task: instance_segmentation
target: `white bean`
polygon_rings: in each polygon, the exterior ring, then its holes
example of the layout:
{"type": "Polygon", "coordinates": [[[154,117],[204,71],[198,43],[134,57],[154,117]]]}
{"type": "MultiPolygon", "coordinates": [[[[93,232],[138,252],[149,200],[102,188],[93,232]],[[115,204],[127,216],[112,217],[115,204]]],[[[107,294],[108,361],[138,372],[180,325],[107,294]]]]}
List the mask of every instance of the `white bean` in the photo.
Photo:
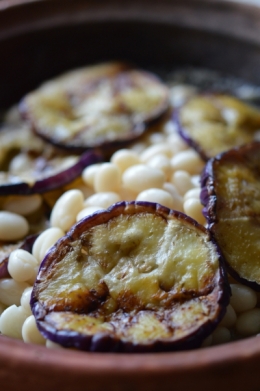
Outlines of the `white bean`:
{"type": "Polygon", "coordinates": [[[8,278],[4,279],[0,279],[0,302],[1,302],[6,305],[9,306],[13,304],[18,305],[20,304],[20,300],[23,293],[26,288],[29,287],[29,284],[25,282],[18,282],[14,280],[11,278],[8,278]]]}
{"type": "Polygon", "coordinates": [[[23,324],[27,317],[27,314],[20,305],[18,308],[16,305],[12,305],[6,309],[1,315],[0,320],[0,331],[2,334],[13,338],[22,339],[22,328],[23,324]]]}
{"type": "Polygon", "coordinates": [[[245,286],[241,284],[230,284],[232,295],[230,299],[230,303],[233,307],[236,312],[242,312],[247,311],[254,308],[256,306],[257,302],[257,296],[255,291],[254,291],[249,287],[245,286]]]}
{"type": "Polygon", "coordinates": [[[99,192],[87,198],[84,202],[84,207],[93,206],[100,206],[105,209],[112,205],[113,204],[119,202],[121,199],[118,193],[112,192],[99,192]]]}
{"type": "Polygon", "coordinates": [[[21,196],[23,195],[17,196],[11,196],[7,197],[7,198],[3,204],[2,208],[7,211],[19,214],[19,215],[26,216],[31,214],[39,209],[42,203],[42,197],[37,194],[33,194],[35,195],[21,196]]]}
{"type": "Polygon", "coordinates": [[[29,252],[22,249],[16,249],[10,254],[8,264],[8,270],[12,278],[17,281],[27,281],[31,279],[31,278],[35,279],[38,271],[38,263],[36,258],[31,254],[29,252]]]}
{"type": "Polygon", "coordinates": [[[82,173],[82,179],[84,183],[88,186],[92,188],[94,187],[94,179],[101,165],[102,164],[94,164],[85,168],[82,173]]]}
{"type": "Polygon", "coordinates": [[[160,144],[153,145],[147,148],[142,152],[140,156],[140,160],[144,163],[145,163],[152,158],[158,154],[163,155],[169,158],[171,158],[173,153],[171,147],[171,146],[166,143],[158,143],[160,144]]]}
{"type": "Polygon", "coordinates": [[[178,192],[176,188],[173,184],[169,182],[165,182],[163,186],[163,189],[169,193],[170,193],[173,199],[174,204],[173,209],[183,212],[183,199],[178,192]]]}
{"type": "Polygon", "coordinates": [[[183,200],[186,201],[187,199],[194,198],[200,200],[200,196],[201,190],[200,188],[195,188],[188,190],[184,195],[183,200]]]}
{"type": "Polygon", "coordinates": [[[188,172],[181,170],[174,172],[171,178],[171,181],[175,186],[180,195],[184,196],[184,195],[186,192],[194,187],[192,183],[191,178],[188,172]]]}
{"type": "Polygon", "coordinates": [[[212,335],[212,345],[216,345],[229,342],[231,340],[231,336],[230,329],[229,331],[226,327],[222,327],[218,326],[213,332],[212,335]]]}
{"type": "Polygon", "coordinates": [[[169,146],[171,147],[172,151],[172,156],[174,156],[178,153],[182,151],[184,151],[188,149],[188,147],[187,145],[181,137],[176,133],[171,133],[173,134],[169,134],[166,141],[169,146]]]}
{"type": "Polygon", "coordinates": [[[33,315],[30,315],[24,322],[22,328],[22,337],[24,342],[29,343],[37,344],[41,345],[45,345],[45,340],[44,338],[39,331],[37,327],[35,319],[33,315]]]}
{"type": "Polygon", "coordinates": [[[64,347],[52,341],[47,339],[46,342],[46,348],[55,349],[61,349],[64,347]]]}
{"type": "Polygon", "coordinates": [[[65,233],[62,229],[56,227],[52,227],[44,231],[38,236],[33,245],[32,252],[33,255],[37,260],[39,264],[43,259],[46,253],[56,242],[56,241],[66,234],[65,233]]]}
{"type": "Polygon", "coordinates": [[[199,174],[202,170],[205,164],[200,157],[198,153],[190,149],[188,149],[188,150],[177,153],[171,160],[171,164],[174,171],[181,170],[187,171],[190,175],[197,174],[199,174]]]}
{"type": "Polygon", "coordinates": [[[241,313],[238,317],[236,324],[236,329],[241,336],[245,336],[245,337],[254,335],[260,332],[260,308],[255,308],[248,311],[241,313]]]}
{"type": "Polygon", "coordinates": [[[94,179],[94,188],[95,192],[116,192],[119,190],[121,182],[121,174],[119,169],[117,165],[113,163],[103,163],[100,168],[97,172],[94,179]]]}
{"type": "Polygon", "coordinates": [[[170,135],[175,134],[177,135],[179,139],[181,139],[179,135],[175,132],[177,132],[177,127],[174,121],[170,120],[168,120],[168,122],[167,120],[163,126],[162,131],[166,136],[170,135]]]}
{"type": "Polygon", "coordinates": [[[133,165],[140,164],[140,160],[138,154],[134,151],[127,149],[120,149],[114,153],[110,159],[112,163],[116,164],[122,174],[128,167],[129,167],[133,165]]]}
{"type": "Polygon", "coordinates": [[[23,217],[17,214],[6,211],[0,211],[0,222],[1,220],[0,229],[0,240],[5,241],[13,241],[18,240],[24,237],[28,234],[29,230],[29,225],[26,219],[23,217]]]}
{"type": "Polygon", "coordinates": [[[229,328],[233,327],[235,325],[237,318],[236,312],[234,311],[233,307],[229,304],[227,307],[226,313],[224,317],[220,323],[219,326],[221,326],[229,328]]]}
{"type": "Polygon", "coordinates": [[[76,217],[77,215],[83,207],[84,198],[83,193],[79,190],[69,190],[62,195],[57,201],[54,206],[52,210],[50,218],[50,222],[52,227],[57,227],[65,231],[69,230],[76,221],[76,217]]]}
{"type": "Polygon", "coordinates": [[[170,177],[172,173],[172,169],[170,161],[170,159],[165,156],[161,154],[157,154],[159,155],[156,155],[149,160],[148,159],[147,165],[150,167],[159,169],[164,172],[166,180],[168,180],[170,177]]]}
{"type": "Polygon", "coordinates": [[[165,136],[163,132],[155,132],[151,133],[148,137],[148,141],[150,144],[154,144],[163,143],[165,142],[165,136]]]}
{"type": "Polygon", "coordinates": [[[199,199],[195,198],[189,198],[185,201],[184,202],[183,207],[184,211],[187,215],[191,217],[199,223],[201,224],[205,224],[206,222],[206,220],[202,213],[203,206],[202,205],[199,199]]]}
{"type": "Polygon", "coordinates": [[[21,306],[28,315],[28,316],[31,315],[31,311],[30,302],[32,290],[33,288],[31,287],[27,287],[22,294],[20,302],[21,306]]]}
{"type": "Polygon", "coordinates": [[[90,206],[88,207],[87,207],[83,209],[78,213],[77,218],[77,222],[79,221],[85,217],[90,215],[99,210],[99,211],[104,209],[100,206],[90,206]]]}
{"type": "Polygon", "coordinates": [[[162,189],[150,188],[139,193],[136,199],[138,201],[145,201],[158,203],[167,207],[171,209],[174,208],[174,201],[170,193],[162,189]]]}
{"type": "Polygon", "coordinates": [[[152,168],[145,165],[135,165],[127,169],[123,174],[122,178],[123,186],[129,189],[134,192],[138,193],[144,190],[151,188],[162,188],[163,184],[165,180],[165,174],[161,170],[152,168]]]}

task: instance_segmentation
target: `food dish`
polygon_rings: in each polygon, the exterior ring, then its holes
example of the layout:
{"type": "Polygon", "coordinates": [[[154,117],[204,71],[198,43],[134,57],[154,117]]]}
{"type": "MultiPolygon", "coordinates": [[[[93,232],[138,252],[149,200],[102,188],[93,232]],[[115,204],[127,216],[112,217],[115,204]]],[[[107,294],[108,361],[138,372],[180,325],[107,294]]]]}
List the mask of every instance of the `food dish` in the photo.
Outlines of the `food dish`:
{"type": "MultiPolygon", "coordinates": [[[[172,379],[176,378],[175,379],[180,382],[178,383],[184,385],[185,381],[186,382],[186,387],[188,383],[184,380],[183,382],[183,377],[181,377],[180,376],[181,371],[183,376],[183,369],[180,370],[179,374],[176,373],[178,365],[175,359],[179,358],[180,362],[186,358],[187,361],[192,360],[194,361],[195,355],[193,354],[189,355],[189,353],[185,355],[187,356],[181,354],[176,356],[168,355],[163,355],[158,358],[158,357],[153,356],[147,357],[149,363],[148,366],[151,365],[152,369],[154,364],[157,369],[153,377],[157,379],[157,385],[153,384],[152,386],[150,382],[150,387],[157,387],[159,383],[158,384],[160,376],[159,378],[158,367],[161,371],[160,375],[165,372],[169,371],[166,377],[170,382],[170,373],[173,374],[174,372],[174,376],[172,379]],[[172,365],[170,370],[169,365],[166,365],[164,360],[166,360],[166,359],[171,361],[172,365]],[[161,359],[162,361],[159,360],[161,359]]],[[[250,358],[246,361],[243,362],[245,369],[249,362],[251,363],[254,369],[256,364],[252,364],[253,358],[254,354],[255,355],[257,356],[257,349],[254,347],[253,349],[253,341],[251,344],[251,341],[247,341],[247,344],[241,345],[243,350],[243,348],[248,347],[244,350],[242,351],[245,353],[241,353],[240,358],[241,361],[244,354],[249,355],[250,358]],[[250,349],[251,353],[249,353],[248,349],[250,349]]],[[[228,360],[231,360],[230,351],[222,350],[223,346],[219,349],[215,348],[217,349],[215,351],[211,350],[213,356],[214,356],[214,351],[216,355],[218,353],[223,355],[224,353],[226,360],[226,364],[227,366],[230,361],[228,360]]],[[[128,359],[121,359],[122,361],[122,371],[121,373],[124,372],[123,366],[124,368],[124,366],[123,362],[133,366],[140,365],[141,361],[140,362],[141,359],[135,356],[131,362],[130,364],[129,361],[124,361],[128,359]]],[[[119,383],[121,388],[124,389],[124,381],[120,373],[121,369],[120,371],[120,368],[117,374],[113,373],[112,377],[116,382],[116,378],[119,383]]],[[[196,373],[195,377],[196,376],[198,376],[202,374],[202,367],[201,370],[200,372],[198,365],[194,365],[193,369],[190,368],[188,362],[187,364],[191,371],[192,374],[196,373]]],[[[220,367],[217,360],[221,358],[216,358],[215,362],[213,357],[209,365],[210,368],[213,368],[215,364],[218,371],[221,367],[221,364],[220,367]]],[[[201,353],[201,358],[200,363],[205,364],[205,358],[206,356],[211,354],[209,349],[201,353]]],[[[93,389],[100,387],[102,383],[101,383],[96,380],[95,381],[91,386],[93,389]]],[[[99,357],[99,364],[101,361],[104,365],[107,359],[112,357],[102,358],[104,357],[99,357]]],[[[145,370],[144,366],[142,369],[142,374],[146,373],[145,378],[146,378],[146,380],[150,373],[145,371],[145,370]]],[[[234,382],[234,384],[237,384],[235,378],[232,378],[232,371],[231,369],[229,373],[230,379],[231,377],[234,382]]],[[[240,343],[236,344],[233,345],[235,345],[232,353],[237,353],[237,347],[240,343]]],[[[113,365],[115,365],[119,363],[119,359],[115,358],[115,361],[113,358],[113,365]]],[[[135,367],[135,371],[134,371],[130,374],[135,377],[137,367],[135,367]]],[[[203,387],[203,383],[205,386],[205,377],[201,382],[200,386],[203,387]]],[[[20,346],[19,348],[18,346],[16,351],[19,356],[20,346]]],[[[140,381],[135,378],[135,382],[140,385],[140,381]]],[[[11,346],[16,345],[12,340],[10,347],[11,346]]],[[[127,378],[127,373],[124,373],[125,377],[126,380],[127,378]]],[[[129,368],[125,371],[129,373],[130,373],[129,368]]],[[[43,354],[43,358],[46,353],[40,353],[43,354]]],[[[73,365],[71,362],[71,367],[73,367],[73,365]]],[[[29,353],[30,349],[29,347],[28,351],[29,353]]],[[[74,355],[74,351],[73,353],[73,357],[75,357],[74,355]]],[[[185,369],[185,366],[181,367],[185,369]]],[[[33,351],[31,351],[32,352],[28,354],[30,355],[33,351]]],[[[9,385],[12,384],[10,381],[9,385]]],[[[81,354],[80,356],[78,356],[82,358],[81,354]]],[[[232,359],[234,360],[234,355],[232,359]]],[[[39,351],[43,352],[41,350],[41,349],[39,351]]],[[[63,362],[63,360],[60,361],[63,362]]],[[[183,361],[182,364],[184,364],[183,361]]],[[[41,370],[40,367],[39,370],[41,370]]]]}

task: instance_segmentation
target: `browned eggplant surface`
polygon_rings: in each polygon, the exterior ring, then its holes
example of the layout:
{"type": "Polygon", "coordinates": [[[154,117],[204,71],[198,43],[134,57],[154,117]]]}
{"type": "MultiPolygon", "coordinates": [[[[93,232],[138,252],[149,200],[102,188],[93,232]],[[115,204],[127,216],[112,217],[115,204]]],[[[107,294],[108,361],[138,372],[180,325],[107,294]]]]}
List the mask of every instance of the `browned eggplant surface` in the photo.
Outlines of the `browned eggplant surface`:
{"type": "Polygon", "coordinates": [[[209,161],[206,166],[203,177],[202,201],[204,204],[210,230],[225,257],[229,271],[235,278],[257,290],[260,290],[260,257],[259,246],[260,224],[260,142],[253,143],[224,153],[209,161]]]}
{"type": "Polygon", "coordinates": [[[219,94],[214,94],[210,95],[198,95],[192,98],[176,111],[175,117],[180,135],[186,140],[186,142],[198,151],[203,159],[206,160],[234,147],[240,146],[253,141],[256,136],[256,132],[260,129],[260,111],[256,108],[247,104],[232,96],[219,94]]]}
{"type": "Polygon", "coordinates": [[[159,81],[155,75],[140,70],[134,69],[122,63],[109,63],[91,66],[70,72],[46,83],[33,92],[27,95],[21,103],[21,111],[31,124],[38,135],[49,142],[67,149],[82,152],[90,148],[100,147],[104,149],[115,147],[128,143],[141,135],[146,129],[148,124],[159,118],[168,109],[169,103],[167,86],[159,81]]]}
{"type": "Polygon", "coordinates": [[[202,341],[217,325],[222,318],[229,300],[229,287],[220,257],[216,246],[210,239],[206,229],[184,214],[169,209],[158,204],[145,202],[121,202],[102,212],[98,212],[80,221],[48,252],[41,266],[33,290],[31,304],[39,329],[45,337],[64,346],[93,351],[154,351],[184,349],[198,347],[202,341]]]}

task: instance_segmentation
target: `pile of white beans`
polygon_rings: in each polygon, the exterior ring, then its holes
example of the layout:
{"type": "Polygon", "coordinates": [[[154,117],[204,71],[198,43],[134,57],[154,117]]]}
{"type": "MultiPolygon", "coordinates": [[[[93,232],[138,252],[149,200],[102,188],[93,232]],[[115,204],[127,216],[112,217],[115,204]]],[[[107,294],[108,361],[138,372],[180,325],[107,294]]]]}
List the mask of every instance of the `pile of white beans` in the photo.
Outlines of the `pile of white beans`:
{"type": "MultiPolygon", "coordinates": [[[[137,142],[127,149],[120,149],[112,155],[110,162],[91,165],[82,172],[82,182],[78,187],[67,189],[56,202],[52,210],[50,218],[50,227],[41,233],[33,245],[32,254],[22,249],[13,250],[9,259],[8,268],[11,278],[0,279],[0,332],[4,335],[22,340],[28,343],[41,344],[51,348],[60,346],[44,339],[39,332],[29,304],[33,284],[40,264],[45,254],[52,245],[70,229],[72,225],[84,217],[98,210],[104,209],[117,202],[124,200],[137,200],[155,202],[162,204],[170,208],[184,212],[202,224],[206,223],[201,211],[199,177],[204,164],[196,152],[187,146],[177,133],[173,123],[169,119],[162,124],[155,126],[141,141],[137,142]]],[[[231,280],[232,297],[225,316],[218,327],[205,341],[203,347],[227,342],[233,339],[251,336],[260,333],[260,295],[248,287],[238,284],[231,280]]],[[[38,194],[30,196],[12,196],[5,198],[1,205],[0,216],[0,241],[13,241],[23,238],[28,234],[30,227],[27,217],[36,212],[41,207],[42,199],[38,194]]],[[[173,86],[171,90],[172,103],[180,102],[184,98],[194,93],[194,88],[187,86],[173,86]]]]}

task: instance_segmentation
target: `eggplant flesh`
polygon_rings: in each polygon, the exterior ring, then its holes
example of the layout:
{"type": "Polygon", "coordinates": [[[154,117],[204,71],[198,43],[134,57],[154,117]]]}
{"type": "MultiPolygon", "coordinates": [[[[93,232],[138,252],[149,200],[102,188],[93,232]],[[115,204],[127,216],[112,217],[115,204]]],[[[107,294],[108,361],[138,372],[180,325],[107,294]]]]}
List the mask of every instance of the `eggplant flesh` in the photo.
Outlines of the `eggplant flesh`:
{"type": "Polygon", "coordinates": [[[220,153],[239,146],[252,142],[256,136],[256,132],[260,129],[260,111],[256,108],[247,104],[232,96],[218,94],[198,95],[189,100],[175,112],[174,116],[179,133],[186,142],[200,153],[201,157],[206,161],[220,153]]]}
{"type": "Polygon", "coordinates": [[[229,299],[229,287],[222,260],[215,244],[211,241],[207,230],[189,217],[183,214],[154,203],[132,201],[115,204],[105,211],[99,211],[79,222],[49,250],[42,263],[32,292],[31,307],[39,329],[44,337],[65,346],[90,351],[146,352],[151,351],[180,350],[199,347],[203,340],[212,332],[224,315],[229,299]]]}
{"type": "Polygon", "coordinates": [[[260,255],[259,248],[260,226],[260,142],[254,142],[252,143],[226,152],[208,161],[202,176],[202,195],[201,200],[205,208],[205,212],[208,222],[208,227],[214,239],[220,248],[225,260],[229,272],[234,278],[256,290],[260,291],[260,255]]]}
{"type": "Polygon", "coordinates": [[[20,105],[21,113],[31,124],[36,133],[46,141],[60,147],[81,153],[89,149],[101,147],[103,150],[123,145],[132,141],[143,134],[149,124],[162,116],[167,110],[169,106],[169,95],[168,88],[153,74],[132,68],[123,63],[115,63],[90,66],[72,71],[45,83],[36,90],[25,96],[20,105]]]}

